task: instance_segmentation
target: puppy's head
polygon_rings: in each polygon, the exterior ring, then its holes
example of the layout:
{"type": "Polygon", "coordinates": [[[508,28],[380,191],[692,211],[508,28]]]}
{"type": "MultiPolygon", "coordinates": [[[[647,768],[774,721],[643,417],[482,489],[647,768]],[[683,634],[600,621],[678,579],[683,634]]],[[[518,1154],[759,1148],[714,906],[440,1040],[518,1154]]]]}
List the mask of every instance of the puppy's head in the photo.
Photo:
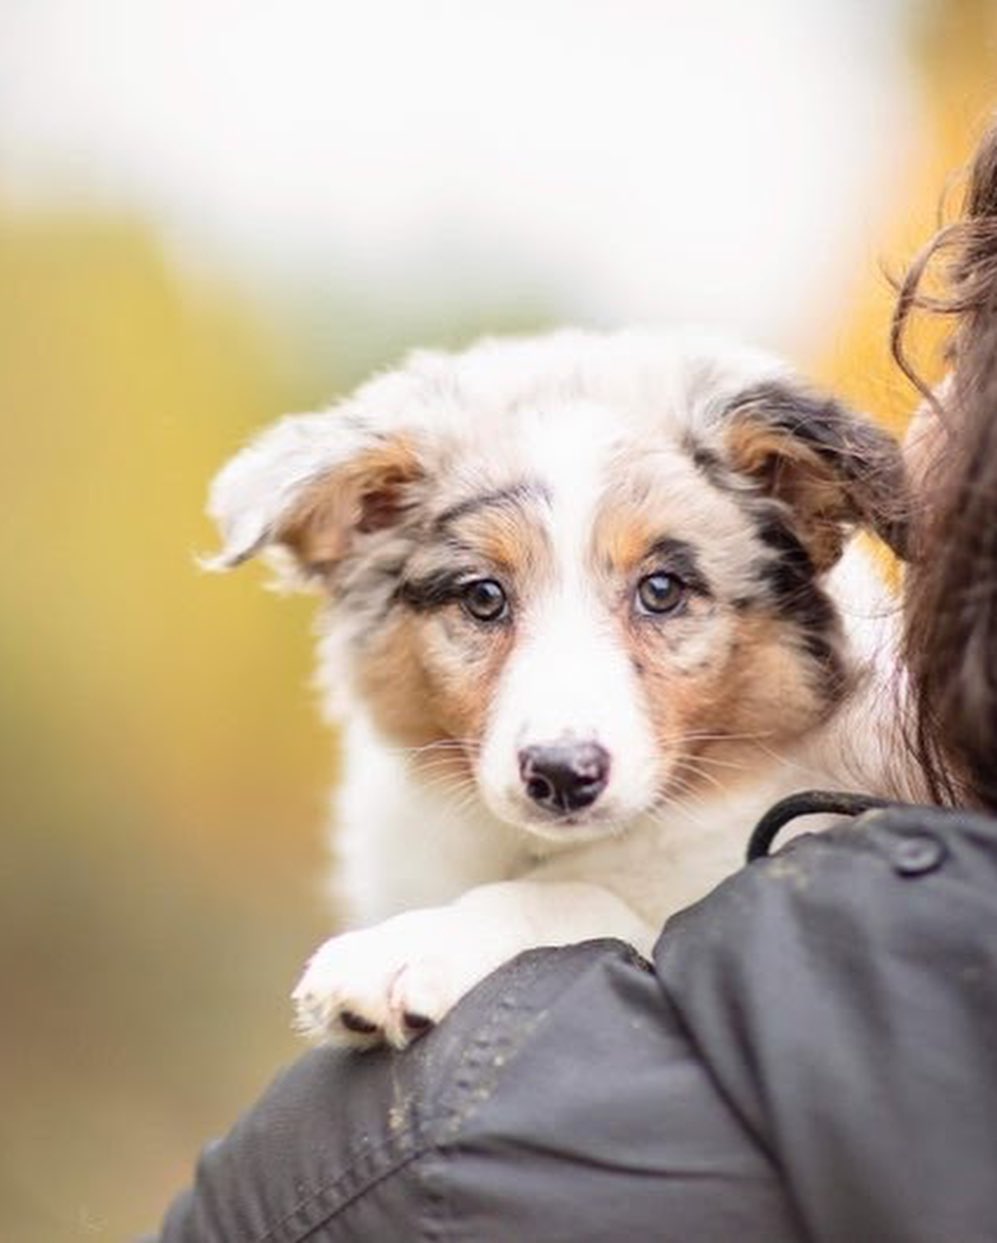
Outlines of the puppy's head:
{"type": "Polygon", "coordinates": [[[348,679],[387,738],[411,749],[413,764],[431,776],[474,777],[481,798],[496,815],[548,837],[577,838],[615,830],[665,800],[730,781],[751,739],[773,747],[825,720],[847,692],[849,672],[837,615],[823,584],[851,529],[864,524],[899,552],[903,537],[903,474],[897,449],[888,436],[834,402],[811,394],[776,359],[704,339],[635,332],[602,335],[572,332],[539,339],[485,342],[458,356],[421,354],[331,411],[283,420],[235,458],[214,483],[211,506],[226,541],[214,565],[228,569],[263,549],[277,549],[328,595],[330,648],[348,655],[326,678],[348,679]]]}

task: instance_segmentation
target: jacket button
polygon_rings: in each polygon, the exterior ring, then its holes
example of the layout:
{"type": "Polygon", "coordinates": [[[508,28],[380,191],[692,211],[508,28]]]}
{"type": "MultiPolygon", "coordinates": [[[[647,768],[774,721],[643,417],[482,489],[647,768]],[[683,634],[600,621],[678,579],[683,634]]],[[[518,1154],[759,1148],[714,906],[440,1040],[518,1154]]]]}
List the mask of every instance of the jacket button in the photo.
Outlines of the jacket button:
{"type": "Polygon", "coordinates": [[[924,834],[911,834],[899,838],[891,846],[892,865],[898,875],[909,877],[919,876],[935,870],[942,864],[946,856],[946,848],[937,838],[924,834]]]}

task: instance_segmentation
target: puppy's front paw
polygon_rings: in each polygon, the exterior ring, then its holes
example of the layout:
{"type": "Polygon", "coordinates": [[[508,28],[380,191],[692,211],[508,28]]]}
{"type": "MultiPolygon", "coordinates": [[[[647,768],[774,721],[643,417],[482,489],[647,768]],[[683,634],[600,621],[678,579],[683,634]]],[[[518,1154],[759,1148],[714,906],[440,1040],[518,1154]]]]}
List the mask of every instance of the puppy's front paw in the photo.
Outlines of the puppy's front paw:
{"type": "Polygon", "coordinates": [[[437,1022],[469,988],[491,970],[491,962],[482,962],[461,938],[452,912],[445,908],[406,913],[369,929],[347,933],[327,941],[311,958],[293,994],[298,1029],[311,1039],[365,1049],[386,1043],[401,1049],[437,1022]]]}

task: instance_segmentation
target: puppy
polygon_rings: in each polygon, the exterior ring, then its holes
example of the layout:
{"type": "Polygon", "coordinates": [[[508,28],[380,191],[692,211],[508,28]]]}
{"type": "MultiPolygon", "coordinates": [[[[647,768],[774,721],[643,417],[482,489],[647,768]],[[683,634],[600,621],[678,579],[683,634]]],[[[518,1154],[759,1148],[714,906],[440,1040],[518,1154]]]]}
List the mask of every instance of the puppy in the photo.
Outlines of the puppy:
{"type": "Polygon", "coordinates": [[[696,899],[739,864],[750,826],[773,800],[800,788],[847,784],[887,792],[883,688],[893,664],[893,606],[852,530],[865,527],[902,552],[904,480],[899,452],[887,434],[804,386],[784,363],[762,353],[697,335],[632,330],[612,333],[564,331],[533,339],[486,340],[458,355],[421,352],[329,411],[285,418],[236,456],[213,484],[210,508],[225,538],[214,568],[230,568],[267,549],[298,579],[323,591],[319,674],[329,713],[344,726],[345,778],[337,797],[338,884],[356,930],[334,938],[314,955],[295,994],[301,1027],[318,1038],[356,1046],[407,1044],[496,966],[526,948],[617,936],[647,955],[666,915],[696,899]]]}

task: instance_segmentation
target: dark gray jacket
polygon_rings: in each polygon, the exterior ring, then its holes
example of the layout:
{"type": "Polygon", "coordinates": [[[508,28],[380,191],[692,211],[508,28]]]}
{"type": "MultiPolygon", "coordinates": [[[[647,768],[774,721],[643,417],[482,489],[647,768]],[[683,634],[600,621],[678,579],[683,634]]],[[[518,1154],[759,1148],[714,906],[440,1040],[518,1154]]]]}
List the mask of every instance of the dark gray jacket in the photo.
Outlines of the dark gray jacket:
{"type": "Polygon", "coordinates": [[[341,1240],[510,1242],[660,1240],[670,1243],[981,1243],[997,1240],[997,822],[969,815],[900,808],[875,812],[821,835],[799,839],[773,857],[750,865],[664,929],[652,969],[615,941],[526,954],[488,979],[437,1029],[404,1054],[312,1052],[287,1071],[225,1138],[202,1155],[194,1188],[174,1204],[162,1229],[161,1243],[330,1243],[341,1240]]]}

